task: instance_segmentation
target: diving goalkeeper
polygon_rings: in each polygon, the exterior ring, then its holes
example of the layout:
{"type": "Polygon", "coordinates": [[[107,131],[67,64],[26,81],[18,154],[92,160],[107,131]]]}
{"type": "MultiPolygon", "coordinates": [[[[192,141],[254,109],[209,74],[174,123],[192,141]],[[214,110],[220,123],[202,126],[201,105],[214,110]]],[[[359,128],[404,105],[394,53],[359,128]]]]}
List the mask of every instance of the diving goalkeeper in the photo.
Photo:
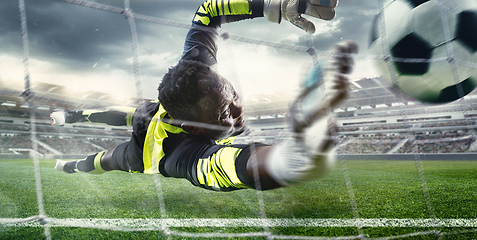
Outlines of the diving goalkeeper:
{"type": "Polygon", "coordinates": [[[298,98],[292,108],[292,128],[296,133],[296,137],[274,146],[259,143],[245,144],[232,144],[232,138],[244,132],[245,124],[240,98],[231,83],[212,69],[216,62],[218,30],[221,24],[241,20],[266,16],[272,22],[279,23],[283,18],[309,33],[313,33],[315,29],[313,24],[301,15],[304,14],[326,20],[334,19],[337,0],[322,1],[318,0],[237,0],[223,1],[207,0],[198,9],[194,17],[192,26],[187,35],[181,60],[165,74],[159,86],[158,100],[149,102],[138,108],[113,108],[101,110],[93,110],[54,112],[50,115],[52,124],[61,125],[66,123],[83,122],[104,123],[112,125],[130,125],[133,129],[131,140],[108,150],[87,157],[81,160],[69,161],[57,160],[56,169],[62,172],[100,174],[114,169],[133,173],[162,174],[163,176],[188,179],[193,185],[216,191],[228,191],[250,188],[260,190],[273,189],[309,181],[323,176],[328,166],[328,153],[334,144],[330,134],[334,131],[334,124],[327,114],[348,96],[349,90],[347,74],[351,72],[353,65],[352,54],[357,52],[357,45],[350,41],[335,46],[331,65],[325,68],[323,81],[308,86],[298,98]],[[310,102],[307,98],[315,90],[321,91],[320,97],[310,102]]]}

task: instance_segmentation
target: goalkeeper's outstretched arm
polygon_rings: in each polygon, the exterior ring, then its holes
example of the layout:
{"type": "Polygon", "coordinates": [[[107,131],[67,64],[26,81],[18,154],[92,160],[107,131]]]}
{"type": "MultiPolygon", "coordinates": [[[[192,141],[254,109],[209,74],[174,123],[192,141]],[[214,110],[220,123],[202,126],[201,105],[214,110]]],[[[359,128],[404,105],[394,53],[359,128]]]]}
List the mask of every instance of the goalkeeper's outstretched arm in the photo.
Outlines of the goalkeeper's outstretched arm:
{"type": "Polygon", "coordinates": [[[333,53],[333,59],[326,64],[321,84],[312,84],[311,89],[305,88],[291,108],[292,128],[295,134],[294,138],[282,142],[273,146],[259,146],[249,159],[247,165],[247,173],[251,176],[258,176],[262,184],[261,189],[270,189],[302,183],[322,177],[329,171],[333,164],[334,154],[332,150],[334,143],[332,136],[336,129],[335,123],[330,113],[346,99],[350,91],[349,87],[348,74],[352,71],[354,63],[352,55],[358,52],[358,45],[352,41],[346,41],[336,46],[333,53]],[[319,91],[319,94],[310,94],[315,90],[319,91]]]}
{"type": "Polygon", "coordinates": [[[207,0],[200,5],[193,18],[192,26],[187,35],[184,48],[182,59],[200,61],[210,66],[217,64],[217,48],[216,42],[218,35],[218,29],[223,23],[227,23],[266,16],[269,21],[275,23],[280,23],[282,19],[288,21],[294,25],[308,33],[315,33],[315,25],[301,15],[305,15],[324,20],[332,20],[335,16],[335,8],[338,4],[338,0],[329,0],[325,1],[319,0],[231,0],[227,1],[211,0],[207,0]]]}
{"type": "Polygon", "coordinates": [[[116,106],[114,107],[110,107],[103,109],[93,109],[77,111],[57,111],[50,114],[50,120],[52,125],[60,125],[76,123],[80,122],[89,123],[94,123],[105,124],[115,126],[132,126],[132,118],[136,110],[135,108],[122,106],[116,106]]]}
{"type": "MultiPolygon", "coordinates": [[[[310,33],[314,28],[300,15],[305,14],[327,20],[333,19],[337,0],[322,1],[318,0],[233,0],[227,1],[207,0],[196,12],[192,26],[187,36],[182,59],[196,61],[181,61],[176,68],[171,68],[164,78],[159,89],[161,103],[154,116],[139,132],[133,131],[137,136],[115,148],[89,157],[84,160],[68,162],[62,161],[57,162],[57,169],[68,173],[79,172],[100,173],[105,171],[118,170],[133,172],[155,173],[159,172],[165,176],[187,178],[196,185],[217,190],[224,189],[214,183],[224,184],[225,189],[232,185],[239,188],[256,188],[262,190],[271,189],[309,181],[323,176],[328,166],[328,153],[333,143],[331,136],[334,130],[334,122],[326,115],[345,99],[349,91],[347,75],[353,67],[352,56],[357,50],[356,44],[350,41],[336,48],[338,55],[334,57],[332,67],[326,68],[325,84],[312,86],[321,89],[321,98],[309,97],[310,90],[305,90],[306,94],[302,94],[294,106],[298,106],[298,110],[290,109],[295,114],[292,128],[298,136],[274,146],[253,145],[246,150],[240,146],[224,148],[210,142],[220,136],[225,136],[244,126],[243,109],[240,105],[234,89],[226,79],[213,72],[210,67],[216,63],[216,48],[217,29],[222,23],[244,19],[265,16],[272,22],[279,22],[282,18],[310,33]],[[178,80],[195,81],[196,84],[187,84],[197,87],[192,92],[204,93],[208,89],[206,95],[186,104],[181,101],[182,107],[172,104],[187,98],[192,93],[162,86],[168,77],[175,87],[178,80]],[[255,186],[249,179],[260,179],[261,187],[255,186]],[[174,110],[183,108],[187,107],[187,115],[174,110]],[[302,108],[304,102],[311,103],[311,107],[302,108]],[[198,73],[194,74],[190,71],[192,64],[198,73]],[[187,125],[188,121],[198,122],[198,125],[187,125]],[[197,60],[209,66],[197,66],[197,60]],[[190,112],[200,115],[192,118],[190,112]],[[173,119],[186,121],[171,122],[173,119]],[[204,152],[204,147],[211,150],[204,152]],[[324,1],[327,5],[319,5],[324,1]],[[169,72],[180,71],[175,74],[169,72]]],[[[107,123],[101,116],[110,115],[111,111],[93,112],[99,117],[91,119],[92,114],[81,112],[79,121],[107,123]]],[[[112,118],[127,124],[128,113],[112,118]]]]}

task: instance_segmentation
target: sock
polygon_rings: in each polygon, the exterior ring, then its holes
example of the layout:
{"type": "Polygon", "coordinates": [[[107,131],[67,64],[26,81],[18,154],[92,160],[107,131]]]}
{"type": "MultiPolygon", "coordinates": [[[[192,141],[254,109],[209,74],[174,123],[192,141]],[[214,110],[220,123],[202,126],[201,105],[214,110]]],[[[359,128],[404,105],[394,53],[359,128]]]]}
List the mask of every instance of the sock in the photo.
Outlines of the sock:
{"type": "Polygon", "coordinates": [[[76,161],[76,166],[74,170],[76,172],[83,172],[91,174],[101,174],[105,172],[106,172],[101,166],[101,158],[105,152],[104,151],[87,157],[86,159],[82,160],[76,161]]]}

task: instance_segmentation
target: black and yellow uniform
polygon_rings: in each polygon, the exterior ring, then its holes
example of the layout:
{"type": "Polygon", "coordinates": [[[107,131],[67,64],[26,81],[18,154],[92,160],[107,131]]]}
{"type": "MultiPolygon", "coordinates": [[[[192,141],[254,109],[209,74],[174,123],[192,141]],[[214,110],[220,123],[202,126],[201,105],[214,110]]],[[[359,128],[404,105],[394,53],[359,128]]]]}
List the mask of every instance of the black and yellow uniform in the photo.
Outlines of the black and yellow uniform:
{"type": "Polygon", "coordinates": [[[216,40],[218,36],[218,29],[222,23],[234,22],[240,20],[263,17],[263,9],[264,7],[263,0],[208,0],[199,7],[192,21],[192,26],[187,35],[184,47],[184,51],[182,59],[197,60],[209,65],[213,65],[217,63],[216,52],[217,54],[217,49],[216,40]]]}
{"type": "Polygon", "coordinates": [[[172,119],[158,102],[150,102],[136,113],[142,112],[142,115],[136,114],[133,120],[133,135],[131,141],[118,146],[113,154],[113,162],[121,169],[132,172],[140,172],[152,174],[159,173],[167,177],[185,178],[195,185],[214,190],[226,191],[254,186],[246,173],[246,162],[250,155],[250,145],[222,145],[204,137],[191,135],[180,128],[169,124],[172,119]]]}
{"type": "MultiPolygon", "coordinates": [[[[146,107],[145,117],[149,117],[155,112],[148,125],[145,137],[138,136],[138,139],[144,139],[142,159],[144,169],[129,169],[135,171],[147,173],[160,173],[167,177],[187,178],[194,185],[214,190],[225,191],[247,188],[253,188],[253,182],[246,173],[246,164],[253,147],[249,145],[226,145],[218,144],[212,140],[199,136],[190,135],[182,129],[169,124],[171,118],[160,104],[156,103],[156,108],[152,112],[150,107],[146,107]]],[[[221,23],[263,16],[263,1],[239,0],[220,1],[210,0],[201,5],[194,16],[193,25],[188,34],[185,42],[184,53],[181,59],[190,60],[197,60],[213,66],[216,62],[217,47],[215,42],[217,37],[217,30],[221,23]]],[[[143,120],[138,120],[139,124],[144,127],[143,120]]],[[[135,129],[135,131],[141,132],[145,129],[135,129]]]]}
{"type": "MultiPolygon", "coordinates": [[[[130,172],[154,174],[159,173],[167,177],[186,178],[193,184],[204,188],[219,191],[228,191],[246,188],[254,188],[253,180],[247,175],[246,168],[247,161],[256,145],[233,145],[229,139],[218,142],[203,137],[189,134],[181,128],[170,124],[172,119],[158,101],[148,103],[136,110],[133,116],[130,108],[123,113],[119,111],[82,111],[82,121],[108,123],[125,123],[133,125],[133,131],[131,140],[116,147],[112,154],[113,163],[117,169],[130,172]],[[222,142],[230,143],[228,145],[220,144],[222,142]]],[[[200,61],[213,66],[216,62],[217,45],[216,47],[217,30],[221,23],[263,16],[263,1],[241,0],[218,1],[210,0],[200,6],[194,17],[193,24],[186,38],[182,59],[200,61]]]]}
{"type": "Polygon", "coordinates": [[[115,106],[104,109],[94,109],[79,111],[69,111],[65,113],[65,123],[87,122],[88,123],[100,123],[115,126],[132,126],[132,119],[136,109],[132,107],[119,106],[115,106]]]}

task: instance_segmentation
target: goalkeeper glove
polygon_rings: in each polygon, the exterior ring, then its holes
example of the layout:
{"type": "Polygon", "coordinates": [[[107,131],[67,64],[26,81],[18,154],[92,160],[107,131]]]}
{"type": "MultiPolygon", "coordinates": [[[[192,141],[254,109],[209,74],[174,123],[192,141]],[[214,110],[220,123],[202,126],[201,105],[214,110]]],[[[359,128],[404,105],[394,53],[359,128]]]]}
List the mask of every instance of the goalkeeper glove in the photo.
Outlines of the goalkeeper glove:
{"type": "Polygon", "coordinates": [[[67,113],[63,111],[55,111],[57,112],[52,112],[50,115],[50,119],[51,125],[55,125],[60,126],[65,124],[66,120],[66,115],[67,113]]]}
{"type": "Polygon", "coordinates": [[[347,96],[349,92],[349,84],[347,74],[351,73],[354,65],[352,54],[358,53],[358,45],[353,41],[346,41],[338,44],[334,47],[331,60],[327,61],[322,71],[316,68],[312,69],[311,74],[307,77],[316,79],[307,79],[306,86],[292,105],[290,110],[291,114],[294,132],[301,133],[305,129],[311,126],[318,119],[329,113],[341,103],[347,96]]]}
{"type": "Polygon", "coordinates": [[[339,0],[264,0],[264,13],[267,17],[269,21],[276,23],[280,23],[282,18],[290,22],[294,25],[302,29],[308,33],[312,34],[315,32],[315,28],[314,24],[302,16],[302,14],[325,20],[332,20],[335,16],[334,8],[338,5],[339,0]]]}
{"type": "Polygon", "coordinates": [[[292,120],[292,128],[296,135],[293,139],[288,139],[273,147],[267,158],[266,164],[267,172],[275,181],[284,186],[301,183],[322,177],[328,172],[333,165],[334,159],[334,154],[332,150],[334,143],[332,136],[336,129],[336,125],[332,118],[326,115],[344,101],[349,93],[348,77],[347,74],[351,73],[354,64],[352,55],[357,53],[358,47],[356,42],[348,41],[337,45],[334,49],[332,60],[328,61],[324,67],[322,75],[313,73],[310,77],[316,79],[316,81],[309,80],[303,91],[292,105],[290,109],[290,113],[292,120]]]}
{"type": "Polygon", "coordinates": [[[51,125],[61,126],[65,124],[66,123],[70,123],[83,122],[86,120],[86,116],[82,115],[83,111],[56,111],[51,113],[50,114],[50,119],[51,125]]]}

